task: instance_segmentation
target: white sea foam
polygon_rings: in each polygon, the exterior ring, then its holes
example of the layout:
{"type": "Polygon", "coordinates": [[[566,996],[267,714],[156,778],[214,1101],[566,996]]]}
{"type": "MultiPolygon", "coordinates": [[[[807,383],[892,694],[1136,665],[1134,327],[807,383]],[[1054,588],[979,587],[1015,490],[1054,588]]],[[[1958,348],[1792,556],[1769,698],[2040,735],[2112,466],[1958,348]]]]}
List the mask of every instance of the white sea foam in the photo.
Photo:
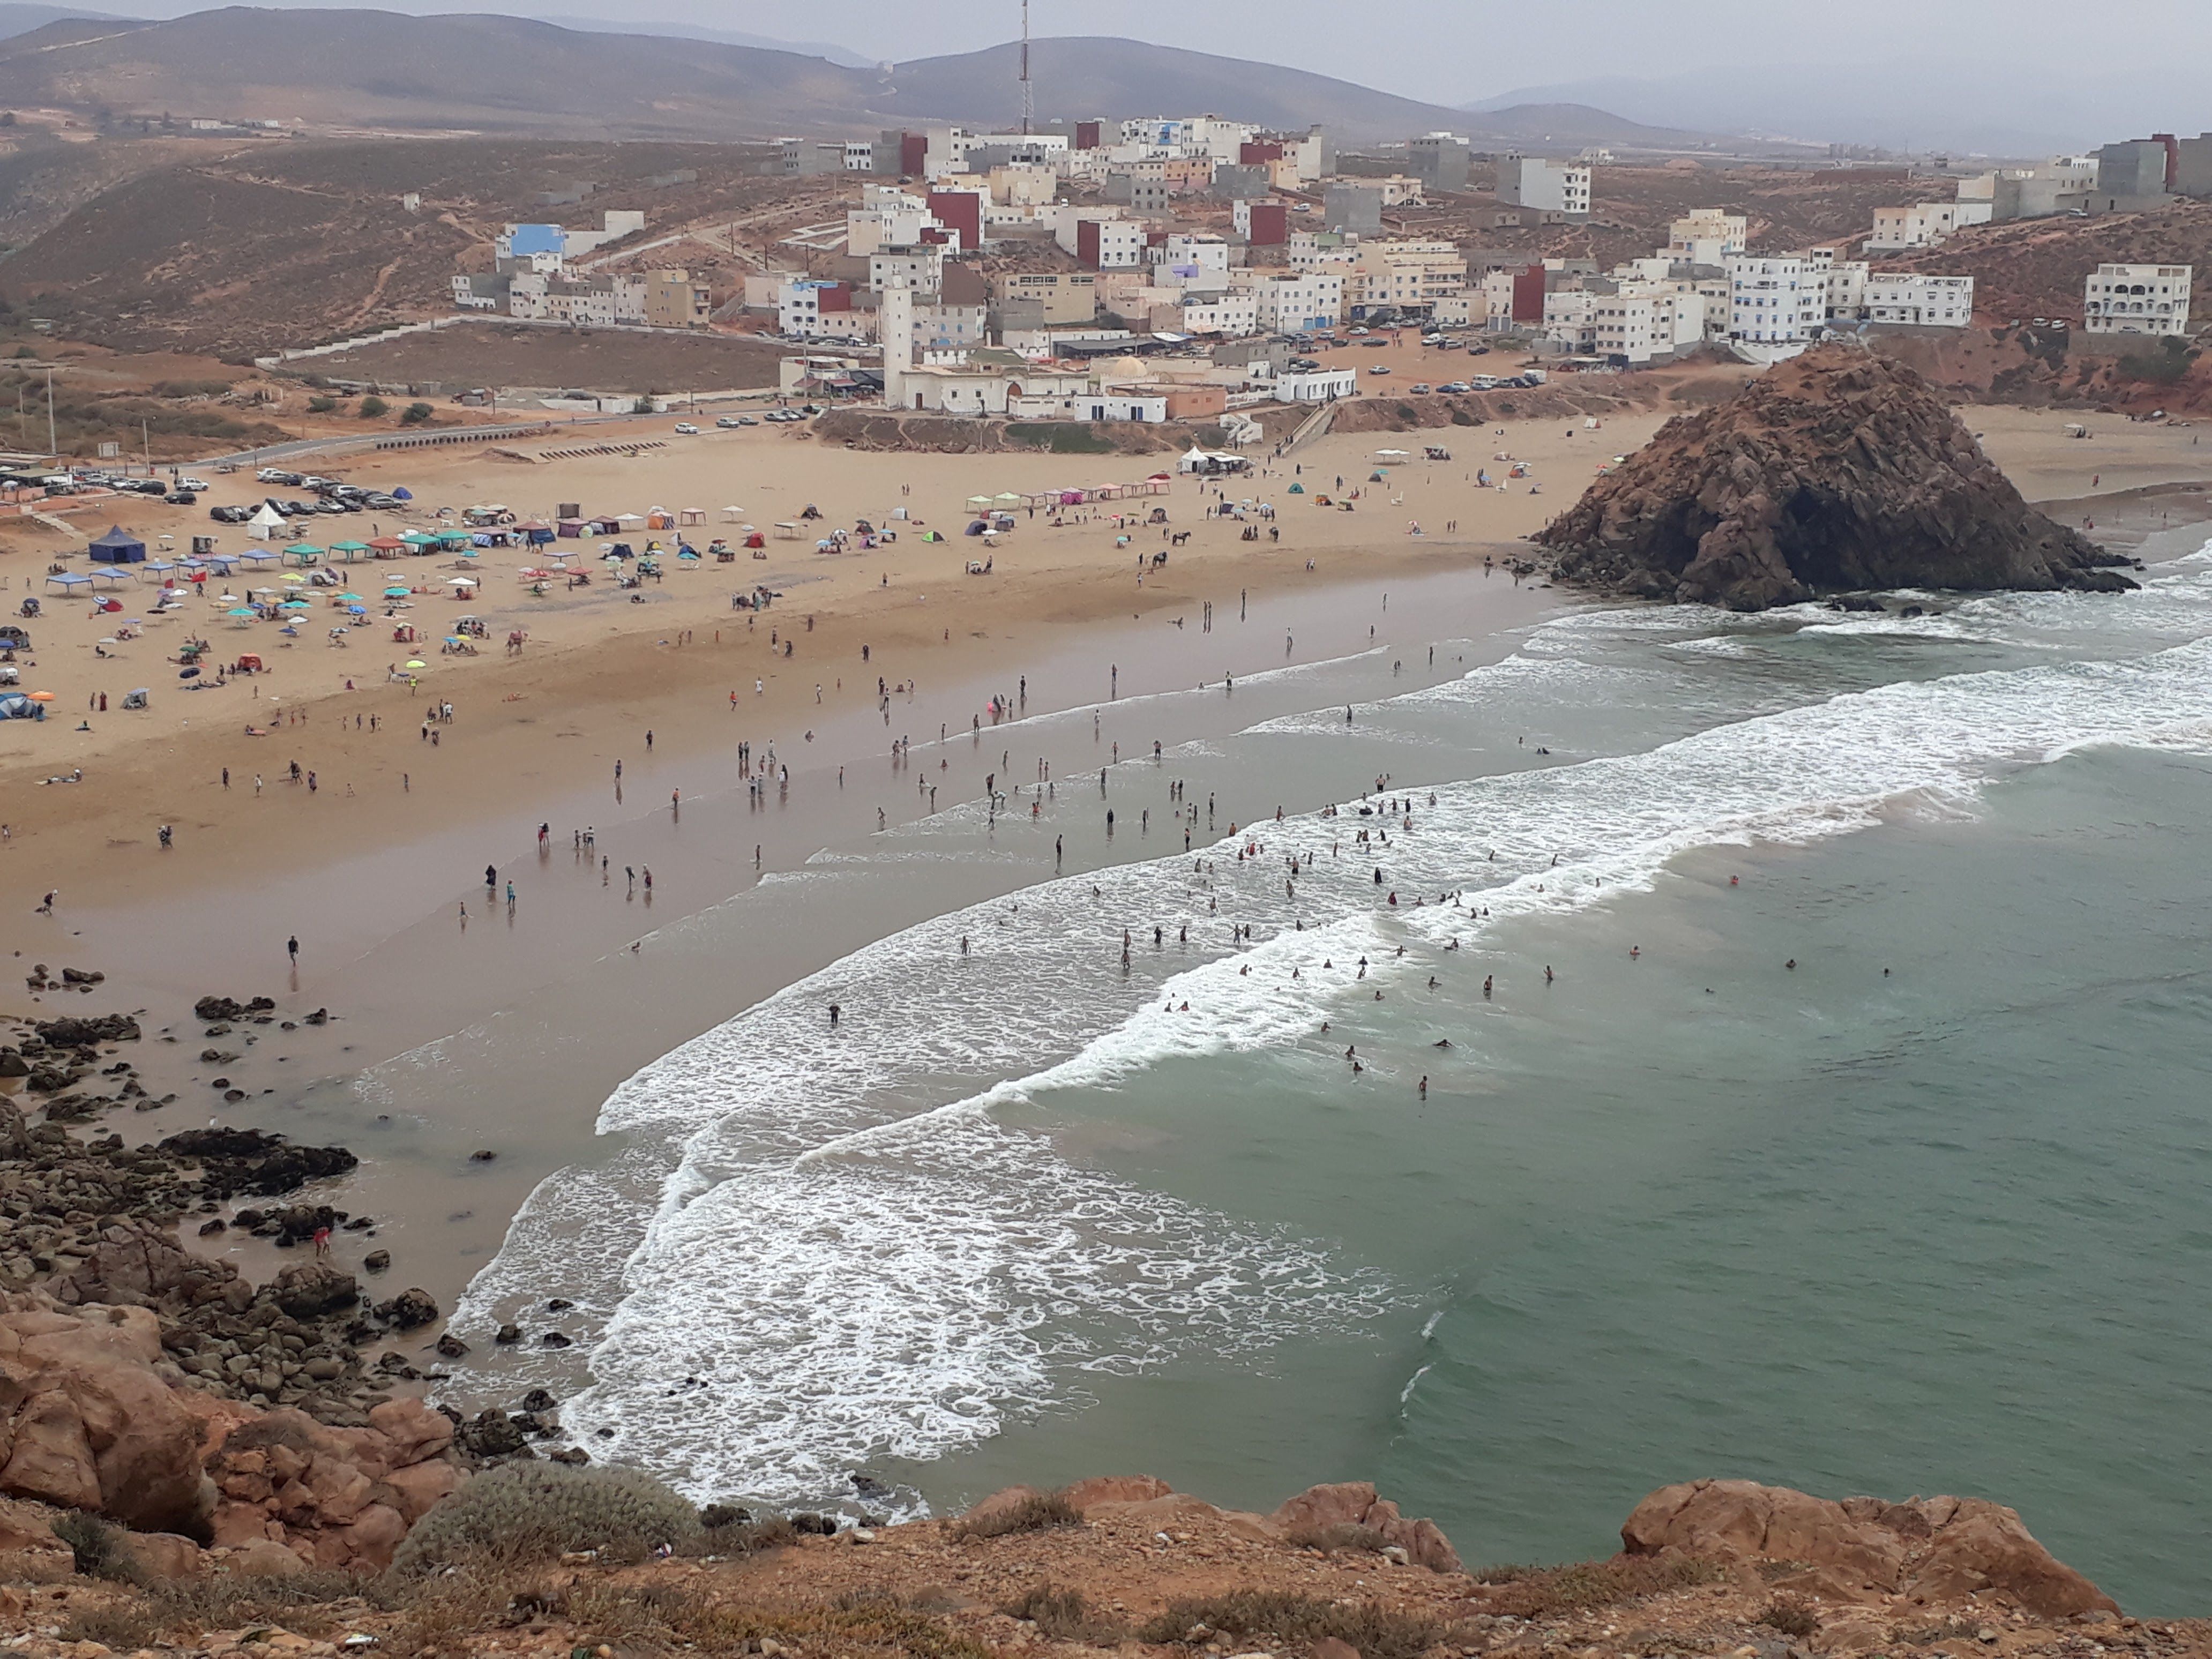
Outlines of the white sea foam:
{"type": "MultiPolygon", "coordinates": [[[[1390,1303],[1393,1287],[1333,1260],[1328,1243],[1241,1224],[1063,1158],[1028,1107],[1050,1091],[1103,1088],[1175,1060],[1301,1042],[1356,982],[1361,957],[1387,982],[1398,943],[1435,945],[1480,927],[1474,912],[1565,915],[1652,882],[1686,849],[1848,834],[1921,803],[1968,810],[1991,778],[2096,744],[2212,745],[2212,577],[2200,567],[2157,581],[2126,602],[2151,628],[2198,635],[2151,654],[2057,662],[1884,685],[1725,722],[1642,751],[1457,782],[1403,789],[1414,819],[1351,813],[1259,824],[1205,852],[1062,879],[934,919],[866,947],[645,1067],[610,1097],[600,1122],[625,1148],[604,1170],[561,1173],[540,1187],[456,1316],[465,1329],[503,1317],[560,1262],[564,1285],[590,1280],[570,1328],[589,1342],[592,1385],[564,1408],[572,1425],[613,1431],[594,1449],[665,1472],[693,1492],[820,1499],[866,1457],[939,1455],[1082,1396],[1084,1374],[1154,1367],[1195,1349],[1231,1353],[1347,1325],[1390,1303]]],[[[1644,636],[1635,666],[1610,683],[1636,696],[1659,636],[1740,635],[1735,620],[1656,610],[1564,618],[1568,635],[1644,636]]],[[[1606,673],[1544,625],[1542,648],[1401,702],[1526,696],[1549,661],[1602,685],[1606,673]]],[[[2005,626],[2106,639],[2127,624],[2115,611],[2040,594],[2003,600],[2005,626]]]]}

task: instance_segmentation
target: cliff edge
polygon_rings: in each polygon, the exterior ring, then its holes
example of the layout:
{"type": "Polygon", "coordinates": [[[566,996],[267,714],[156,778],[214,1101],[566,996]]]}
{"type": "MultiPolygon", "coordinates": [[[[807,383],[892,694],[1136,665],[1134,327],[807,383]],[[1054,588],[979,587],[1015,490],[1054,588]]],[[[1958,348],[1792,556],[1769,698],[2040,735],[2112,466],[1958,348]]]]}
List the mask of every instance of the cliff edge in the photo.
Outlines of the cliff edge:
{"type": "Polygon", "coordinates": [[[2105,567],[2124,562],[2029,506],[1981,448],[1939,392],[1911,368],[1854,344],[1819,346],[1771,369],[1731,400],[1674,420],[1534,538],[1556,554],[1558,578],[1630,594],[1753,611],[1803,601],[1822,592],[1910,586],[1957,590],[2124,590],[2135,585],[2105,567]]]}

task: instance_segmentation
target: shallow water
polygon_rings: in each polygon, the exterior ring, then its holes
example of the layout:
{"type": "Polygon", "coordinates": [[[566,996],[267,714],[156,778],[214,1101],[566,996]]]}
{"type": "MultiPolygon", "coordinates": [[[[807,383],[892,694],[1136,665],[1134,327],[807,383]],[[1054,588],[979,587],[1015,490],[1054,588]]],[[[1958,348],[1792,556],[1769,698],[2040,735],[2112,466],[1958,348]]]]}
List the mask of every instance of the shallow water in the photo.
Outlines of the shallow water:
{"type": "Polygon", "coordinates": [[[462,1386],[490,1399],[544,1380],[594,1455],[650,1466],[699,1495],[849,1502],[856,1469],[895,1485],[897,1509],[945,1504],[1005,1482],[1143,1468],[1220,1501],[1265,1504],[1314,1480],[1364,1476],[1443,1524],[1470,1559],[1591,1555],[1651,1486],[1719,1473],[1835,1492],[1966,1491],[1996,1496],[2136,1611],[2175,1611],[2202,1593],[2184,1541],[2208,1405],[2196,1363],[2212,1236],[2202,1224],[2203,833],[2212,777],[2212,562],[2198,556],[2122,599],[2026,595],[1944,605],[1923,619],[1663,609],[1578,613],[1536,627],[1504,662],[1344,712],[1322,668],[1273,687],[1291,713],[1060,787],[1032,821],[1025,776],[994,825],[979,805],[828,854],[751,909],[692,923],[702,963],[765,921],[795,927],[927,861],[1049,868],[1053,836],[1112,806],[1151,858],[1018,887],[880,937],[669,1053],[615,1090],[600,1115],[605,1155],[541,1185],[455,1319],[472,1341],[560,1283],[576,1349],[484,1359],[462,1386]],[[1388,773],[1388,811],[1359,816],[1358,787],[1388,773]]]}

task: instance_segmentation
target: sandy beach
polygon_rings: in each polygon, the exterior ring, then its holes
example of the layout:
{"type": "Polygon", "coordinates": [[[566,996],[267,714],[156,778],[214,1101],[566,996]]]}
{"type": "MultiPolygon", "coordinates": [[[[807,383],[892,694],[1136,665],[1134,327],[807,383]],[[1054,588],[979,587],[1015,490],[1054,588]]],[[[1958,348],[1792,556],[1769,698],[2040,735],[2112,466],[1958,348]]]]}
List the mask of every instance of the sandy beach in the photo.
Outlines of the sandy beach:
{"type": "MultiPolygon", "coordinates": [[[[222,1071],[250,1096],[219,1117],[354,1147],[366,1160],[345,1202],[384,1219],[398,1276],[451,1302],[544,1173],[588,1155],[596,1106],[638,1064],[894,927],[1036,878],[1035,861],[932,871],[850,905],[808,907],[773,880],[846,843],[945,811],[1048,763],[1058,777],[1339,697],[1348,702],[1464,672],[1463,661],[1407,663],[1387,647],[1462,637],[1468,661],[1492,659],[1565,596],[1481,573],[1661,421],[1328,439],[1224,494],[1273,504],[1281,540],[1242,541],[1243,524],[1203,517],[1212,488],[1178,478],[1161,503],[1188,541],[1139,580],[1137,556],[1162,549],[1158,527],[1121,532],[1094,507],[1057,530],[1024,515],[991,551],[993,574],[969,577],[968,496],[1143,477],[1151,465],[1115,458],[925,457],[833,451],[769,428],[702,434],[644,454],[532,466],[470,454],[375,459],[343,471],[365,483],[409,483],[426,508],[499,501],[527,518],[580,501],[587,513],[702,507],[711,537],[726,504],[764,529],[816,503],[825,528],[908,512],[896,546],[828,557],[802,541],[770,540],[769,559],[671,571],[636,604],[606,585],[531,596],[520,550],[486,550],[478,598],[447,598],[445,559],[359,566],[378,589],[395,573],[421,592],[334,647],[320,607],[290,642],[267,624],[232,629],[212,603],[96,654],[112,623],[81,600],[49,602],[23,681],[56,692],[49,720],[0,726],[10,793],[0,856],[2,938],[26,960],[103,969],[110,981],[70,1010],[149,1009],[147,1087],[180,1097],[146,1129],[190,1127],[210,1089],[188,1005],[201,994],[276,994],[286,1018],[328,1006],[331,1026],[269,1031],[222,1071]],[[225,658],[258,649],[271,672],[204,693],[181,692],[167,659],[191,628],[225,658]],[[736,895],[759,907],[759,945],[736,958],[695,954],[684,924],[736,895]],[[438,655],[441,617],[471,611],[491,629],[479,656],[438,655]],[[386,682],[403,621],[430,637],[418,686],[386,682]],[[738,744],[792,773],[755,803],[737,773],[738,744]],[[1376,450],[1437,442],[1454,459],[1397,465],[1371,484],[1376,450]],[[1502,453],[1529,468],[1503,493],[1473,483],[1502,453]],[[1333,663],[1318,681],[1249,680],[1285,665],[1333,663]],[[757,617],[729,604],[756,581],[783,596],[757,617]],[[127,715],[112,707],[131,686],[152,686],[154,708],[127,715]],[[471,1064],[478,1034],[498,1029],[495,1072],[471,1064]],[[993,739],[992,696],[1022,715],[993,739]],[[428,740],[423,718],[441,700],[456,712],[428,740]],[[318,787],[284,781],[295,758],[318,787]],[[38,784],[82,766],[82,783],[38,784]]],[[[2073,441],[2057,416],[1978,408],[1967,419],[2026,493],[2146,532],[2179,521],[2181,497],[2140,491],[2208,477],[2189,429],[2111,422],[2073,441]]],[[[1156,842],[1071,837],[1071,869],[1162,853],[1156,842]]],[[[37,585],[48,553],[20,536],[5,563],[11,593],[37,585]]],[[[124,520],[142,534],[205,532],[205,517],[162,508],[124,520]]],[[[1316,799],[1223,803],[1231,817],[1320,805],[1316,799]]],[[[367,538],[351,516],[320,536],[367,538]]],[[[242,474],[216,499],[247,498],[242,474]]]]}

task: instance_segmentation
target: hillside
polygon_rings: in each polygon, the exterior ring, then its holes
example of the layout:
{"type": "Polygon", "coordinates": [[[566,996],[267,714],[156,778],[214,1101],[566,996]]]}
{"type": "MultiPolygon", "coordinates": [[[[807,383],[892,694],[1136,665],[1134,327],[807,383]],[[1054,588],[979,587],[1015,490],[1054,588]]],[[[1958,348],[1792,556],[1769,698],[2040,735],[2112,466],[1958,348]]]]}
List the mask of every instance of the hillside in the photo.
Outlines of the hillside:
{"type": "Polygon", "coordinates": [[[2199,270],[2212,269],[2212,203],[2185,202],[2155,214],[2109,216],[2089,219],[2051,218],[1972,228],[1952,237],[1937,248],[1879,257],[1880,268],[1973,276],[1977,313],[1999,323],[2043,317],[2081,320],[2086,278],[2101,262],[2193,264],[2199,270]]]}
{"type": "Polygon", "coordinates": [[[235,359],[450,308],[450,277],[458,268],[489,258],[489,241],[501,223],[534,214],[538,193],[584,179],[594,183],[594,208],[642,208],[657,222],[776,202],[803,185],[752,175],[761,151],[731,146],[446,140],[246,145],[230,155],[155,168],[94,197],[0,264],[0,295],[18,309],[52,319],[62,334],[125,348],[205,351],[235,359]],[[696,179],[659,186],[653,178],[688,169],[696,179]],[[404,212],[399,197],[419,191],[422,211],[404,212]]]}
{"type": "MultiPolygon", "coordinates": [[[[1011,124],[1018,113],[1013,46],[896,65],[889,75],[788,50],[660,34],[603,33],[495,15],[410,15],[368,10],[228,7],[158,22],[53,21],[0,42],[0,106],[58,108],[126,120],[185,115],[419,131],[558,134],[570,137],[726,139],[793,132],[863,133],[899,121],[950,120],[988,126],[1011,124]]],[[[1037,41],[1032,58],[1040,114],[1080,118],[1197,109],[1286,128],[1321,122],[1350,143],[1470,125],[1452,111],[1309,72],[1122,40],[1077,38],[1037,41]]],[[[1563,105],[1506,112],[1475,125],[1511,142],[1680,145],[1695,136],[1638,126],[1597,111],[1563,105]]]]}

